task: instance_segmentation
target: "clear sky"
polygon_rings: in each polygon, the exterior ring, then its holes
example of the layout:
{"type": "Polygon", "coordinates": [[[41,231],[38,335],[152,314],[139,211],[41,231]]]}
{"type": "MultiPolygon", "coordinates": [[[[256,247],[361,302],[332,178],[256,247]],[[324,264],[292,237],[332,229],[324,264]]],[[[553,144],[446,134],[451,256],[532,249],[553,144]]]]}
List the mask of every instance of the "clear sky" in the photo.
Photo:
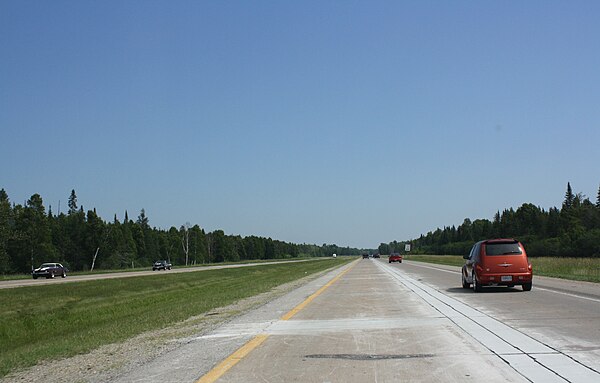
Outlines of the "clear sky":
{"type": "Polygon", "coordinates": [[[413,238],[439,227],[461,224],[464,218],[492,218],[496,211],[530,202],[547,209],[561,204],[568,183],[595,201],[600,181],[600,1],[88,1],[0,0],[0,183],[14,203],[22,203],[37,192],[54,211],[65,211],[71,188],[86,210],[94,208],[104,220],[122,219],[126,209],[134,220],[144,207],[152,225],[164,229],[190,222],[211,231],[222,228],[227,234],[258,235],[291,242],[376,247],[379,243],[413,238]]]}

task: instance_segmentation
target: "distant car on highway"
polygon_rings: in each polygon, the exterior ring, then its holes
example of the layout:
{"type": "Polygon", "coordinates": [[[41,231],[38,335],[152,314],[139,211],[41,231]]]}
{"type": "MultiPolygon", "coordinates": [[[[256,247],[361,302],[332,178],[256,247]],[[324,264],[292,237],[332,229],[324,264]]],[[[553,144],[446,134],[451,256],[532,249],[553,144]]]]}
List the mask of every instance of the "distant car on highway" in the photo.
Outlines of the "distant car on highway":
{"type": "Polygon", "coordinates": [[[367,253],[363,253],[362,256],[363,259],[367,259],[369,258],[369,254],[367,253]]]}
{"type": "Polygon", "coordinates": [[[402,256],[398,253],[392,253],[389,257],[388,259],[389,263],[396,262],[402,263],[402,256]]]}
{"type": "Polygon", "coordinates": [[[380,258],[380,254],[378,253],[377,253],[373,255],[373,258],[380,258]]]}
{"type": "Polygon", "coordinates": [[[66,278],[67,274],[66,274],[68,270],[64,266],[59,263],[43,263],[40,267],[33,270],[32,275],[33,279],[37,279],[39,277],[45,277],[48,279],[53,278],[56,276],[61,276],[62,278],[66,278]]]}
{"type": "Polygon", "coordinates": [[[173,265],[165,260],[160,260],[155,262],[154,263],[152,269],[153,271],[160,270],[171,270],[172,266],[173,265]]]}
{"type": "Polygon", "coordinates": [[[477,242],[472,248],[469,255],[462,256],[466,261],[462,268],[462,288],[469,289],[472,284],[474,292],[480,292],[484,286],[504,286],[513,287],[516,285],[521,285],[524,291],[530,291],[532,287],[533,271],[523,245],[517,240],[511,238],[507,239],[494,239],[477,242]]]}

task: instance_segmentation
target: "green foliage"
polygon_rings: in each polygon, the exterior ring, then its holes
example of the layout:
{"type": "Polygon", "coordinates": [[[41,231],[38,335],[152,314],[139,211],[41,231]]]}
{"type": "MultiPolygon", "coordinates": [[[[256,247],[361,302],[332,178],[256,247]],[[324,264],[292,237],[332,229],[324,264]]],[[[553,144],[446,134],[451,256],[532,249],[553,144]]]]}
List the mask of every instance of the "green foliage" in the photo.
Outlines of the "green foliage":
{"type": "Polygon", "coordinates": [[[480,240],[492,238],[513,237],[523,242],[529,255],[534,257],[543,256],[576,257],[600,257],[600,189],[597,203],[593,204],[590,200],[580,193],[574,194],[569,182],[561,210],[555,207],[546,211],[530,203],[524,203],[516,211],[511,208],[495,214],[493,220],[479,219],[472,222],[468,217],[458,228],[450,227],[439,228],[410,242],[413,247],[413,252],[421,254],[438,254],[463,255],[468,253],[473,243],[480,240]]]}
{"type": "Polygon", "coordinates": [[[74,214],[76,213],[78,208],[77,205],[77,197],[74,189],[73,189],[68,199],[68,209],[69,207],[68,213],[69,215],[74,214]]]}
{"type": "Polygon", "coordinates": [[[115,216],[110,224],[98,216],[94,208],[86,212],[78,205],[75,190],[70,191],[68,214],[55,215],[45,209],[42,198],[39,194],[34,194],[25,205],[11,205],[7,193],[1,188],[0,193],[0,274],[28,273],[43,262],[59,261],[72,271],[90,270],[95,253],[98,252],[94,269],[120,269],[150,266],[153,261],[166,258],[175,265],[185,265],[187,248],[187,263],[192,265],[219,262],[233,262],[241,260],[294,258],[301,256],[330,256],[334,253],[342,255],[360,254],[362,250],[328,245],[319,246],[303,244],[299,245],[257,236],[246,237],[227,235],[221,229],[208,234],[197,225],[180,229],[172,227],[168,230],[152,228],[146,212],[143,208],[136,221],[129,220],[127,210],[122,224],[115,216]]]}
{"type": "Polygon", "coordinates": [[[570,183],[570,181],[567,185],[567,190],[565,196],[565,198],[563,204],[563,209],[569,209],[573,206],[575,197],[572,191],[572,189],[570,183]]]}
{"type": "Polygon", "coordinates": [[[392,253],[390,244],[381,243],[378,247],[378,250],[379,254],[384,255],[388,255],[392,253]]]}
{"type": "Polygon", "coordinates": [[[13,231],[12,224],[13,220],[12,213],[8,196],[4,189],[0,189],[0,194],[0,274],[5,274],[12,271],[12,267],[8,252],[8,241],[13,235],[13,231]]]}

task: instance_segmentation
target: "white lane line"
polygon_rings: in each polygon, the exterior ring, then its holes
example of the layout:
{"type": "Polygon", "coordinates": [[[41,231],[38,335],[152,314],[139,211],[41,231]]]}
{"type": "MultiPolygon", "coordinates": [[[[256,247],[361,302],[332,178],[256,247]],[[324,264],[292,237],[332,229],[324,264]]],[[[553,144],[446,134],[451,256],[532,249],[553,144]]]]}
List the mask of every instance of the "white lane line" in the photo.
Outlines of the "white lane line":
{"type": "Polygon", "coordinates": [[[591,301],[600,303],[600,299],[597,299],[584,296],[576,294],[568,293],[556,290],[546,288],[536,287],[534,287],[538,290],[546,291],[554,293],[581,299],[583,299],[591,301]]]}
{"type": "Polygon", "coordinates": [[[377,263],[379,267],[408,288],[495,354],[509,364],[520,374],[532,382],[555,382],[590,383],[600,381],[600,373],[569,356],[560,352],[501,322],[475,309],[456,299],[450,297],[408,276],[402,270],[377,263]]]}
{"type": "Polygon", "coordinates": [[[449,270],[442,268],[437,267],[427,266],[421,264],[417,261],[414,261],[409,264],[412,266],[420,267],[424,268],[431,269],[438,271],[441,271],[454,274],[460,274],[461,271],[459,270],[449,270]]]}

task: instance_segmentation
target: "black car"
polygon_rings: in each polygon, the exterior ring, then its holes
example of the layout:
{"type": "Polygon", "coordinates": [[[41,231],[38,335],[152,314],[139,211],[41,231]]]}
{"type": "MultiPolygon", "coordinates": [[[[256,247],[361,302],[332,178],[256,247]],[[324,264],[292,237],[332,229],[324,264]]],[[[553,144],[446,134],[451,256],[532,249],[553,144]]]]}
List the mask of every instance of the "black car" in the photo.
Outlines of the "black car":
{"type": "Polygon", "coordinates": [[[165,260],[159,260],[161,261],[156,261],[153,265],[152,269],[153,271],[160,270],[171,270],[172,266],[173,265],[165,260]]]}
{"type": "Polygon", "coordinates": [[[60,276],[63,278],[65,278],[67,274],[66,274],[68,270],[64,266],[59,263],[43,263],[40,267],[33,270],[32,275],[33,279],[37,279],[39,277],[45,277],[48,279],[53,278],[56,276],[60,276]]]}

